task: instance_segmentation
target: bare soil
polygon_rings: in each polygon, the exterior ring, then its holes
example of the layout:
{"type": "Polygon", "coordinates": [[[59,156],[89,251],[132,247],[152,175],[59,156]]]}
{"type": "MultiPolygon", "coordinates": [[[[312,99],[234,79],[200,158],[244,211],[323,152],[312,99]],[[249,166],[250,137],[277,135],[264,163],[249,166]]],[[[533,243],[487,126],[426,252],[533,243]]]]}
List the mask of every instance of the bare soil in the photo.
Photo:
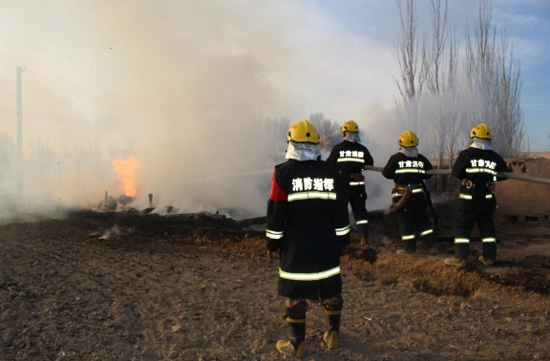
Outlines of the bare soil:
{"type": "MultiPolygon", "coordinates": [[[[282,316],[282,300],[276,295],[277,264],[266,262],[263,231],[246,229],[222,217],[202,214],[161,216],[130,211],[120,212],[78,211],[61,220],[45,220],[29,223],[14,223],[0,226],[0,360],[283,360],[275,349],[276,341],[287,336],[282,316]]],[[[472,260],[465,269],[460,270],[444,265],[442,259],[452,254],[448,218],[443,217],[439,240],[441,255],[400,256],[395,254],[399,242],[394,219],[381,215],[372,222],[373,246],[359,247],[355,234],[350,252],[342,258],[345,301],[339,350],[327,351],[322,342],[322,333],[326,326],[322,308],[315,301],[309,304],[305,360],[550,360],[550,225],[548,220],[506,222],[500,220],[499,260],[493,268],[485,268],[475,260],[480,244],[474,244],[472,260]]]]}

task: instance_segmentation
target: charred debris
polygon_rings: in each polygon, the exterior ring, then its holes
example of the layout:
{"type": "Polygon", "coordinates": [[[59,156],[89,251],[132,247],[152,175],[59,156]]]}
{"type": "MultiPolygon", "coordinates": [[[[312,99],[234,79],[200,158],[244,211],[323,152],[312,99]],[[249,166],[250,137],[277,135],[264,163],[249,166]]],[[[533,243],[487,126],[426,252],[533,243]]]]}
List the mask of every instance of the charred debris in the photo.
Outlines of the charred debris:
{"type": "Polygon", "coordinates": [[[225,213],[239,213],[235,210],[224,210],[213,213],[204,212],[190,213],[180,213],[178,209],[172,206],[166,206],[159,210],[153,206],[153,194],[148,195],[149,205],[147,208],[140,210],[132,206],[134,198],[123,194],[117,197],[114,197],[105,192],[104,200],[96,210],[74,212],[73,216],[84,215],[89,216],[93,213],[95,218],[102,218],[106,221],[113,222],[124,222],[124,220],[134,219],[133,223],[138,220],[145,222],[146,219],[158,219],[157,222],[164,223],[173,223],[179,221],[187,222],[192,220],[199,221],[204,221],[235,229],[241,229],[249,227],[260,226],[264,225],[266,221],[266,216],[253,217],[237,220],[225,215],[225,213]],[[160,220],[162,217],[165,221],[160,220]]]}

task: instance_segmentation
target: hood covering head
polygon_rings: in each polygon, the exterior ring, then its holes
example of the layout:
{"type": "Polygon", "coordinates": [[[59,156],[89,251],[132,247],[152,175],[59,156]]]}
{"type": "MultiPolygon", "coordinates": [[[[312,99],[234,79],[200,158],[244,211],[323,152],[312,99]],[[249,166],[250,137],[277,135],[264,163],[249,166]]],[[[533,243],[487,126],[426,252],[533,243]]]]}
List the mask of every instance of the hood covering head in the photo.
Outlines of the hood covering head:
{"type": "Polygon", "coordinates": [[[362,141],[360,139],[359,133],[355,132],[345,132],[344,135],[343,139],[346,141],[353,142],[358,142],[362,141]]]}
{"type": "Polygon", "coordinates": [[[418,155],[418,151],[417,147],[401,147],[400,150],[401,153],[410,158],[416,158],[418,155]]]}
{"type": "Polygon", "coordinates": [[[299,161],[314,161],[320,159],[321,153],[316,144],[306,143],[298,143],[290,141],[289,140],[285,156],[286,159],[291,159],[299,161]]]}
{"type": "Polygon", "coordinates": [[[470,147],[485,150],[492,150],[492,143],[490,139],[473,138],[470,147]]]}

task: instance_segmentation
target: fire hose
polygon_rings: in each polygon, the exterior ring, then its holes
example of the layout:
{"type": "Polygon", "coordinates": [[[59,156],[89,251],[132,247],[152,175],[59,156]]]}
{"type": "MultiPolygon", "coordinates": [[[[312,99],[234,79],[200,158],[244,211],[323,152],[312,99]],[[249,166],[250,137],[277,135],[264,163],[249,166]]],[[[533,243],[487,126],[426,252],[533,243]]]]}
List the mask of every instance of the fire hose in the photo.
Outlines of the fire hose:
{"type": "MultiPolygon", "coordinates": [[[[550,179],[548,178],[538,177],[527,174],[521,173],[503,172],[499,172],[496,177],[516,180],[542,184],[550,185],[550,179]]],[[[437,175],[451,175],[451,169],[433,169],[426,171],[426,174],[437,175]]],[[[383,171],[383,167],[366,165],[364,168],[366,170],[381,172],[383,171]]]]}
{"type": "MultiPolygon", "coordinates": [[[[542,184],[550,185],[550,179],[546,178],[538,177],[526,174],[521,174],[509,172],[499,172],[496,177],[516,180],[542,184]]],[[[434,225],[437,229],[438,225],[438,217],[436,213],[429,193],[426,188],[424,183],[422,183],[424,189],[426,193],[430,210],[434,219],[434,225]]],[[[451,169],[433,169],[426,171],[426,174],[437,175],[451,175],[451,169]]],[[[408,197],[404,195],[400,201],[390,207],[390,211],[394,211],[399,209],[403,207],[406,202],[408,197]]],[[[383,167],[366,165],[363,169],[373,171],[382,172],[384,168],[383,167]]]]}

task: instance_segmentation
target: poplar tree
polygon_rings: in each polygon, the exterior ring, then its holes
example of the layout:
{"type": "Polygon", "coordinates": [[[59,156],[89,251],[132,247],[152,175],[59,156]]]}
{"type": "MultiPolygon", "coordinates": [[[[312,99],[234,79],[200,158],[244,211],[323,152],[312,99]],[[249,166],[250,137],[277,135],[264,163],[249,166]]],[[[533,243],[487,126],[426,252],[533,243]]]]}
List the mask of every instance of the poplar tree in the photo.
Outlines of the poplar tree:
{"type": "Polygon", "coordinates": [[[423,42],[419,45],[419,30],[417,26],[417,13],[413,0],[396,0],[400,18],[400,29],[396,50],[401,72],[396,80],[400,96],[397,106],[406,124],[429,141],[422,144],[429,147],[425,152],[438,160],[440,167],[450,166],[460,148],[468,145],[468,132],[476,123],[485,122],[493,129],[494,135],[493,147],[505,157],[513,156],[519,152],[524,134],[523,121],[520,109],[521,78],[519,65],[515,59],[504,31],[497,37],[491,17],[491,0],[481,0],[476,24],[471,30],[467,25],[464,55],[460,57],[459,44],[448,24],[448,0],[430,0],[430,28],[422,38],[423,42]]]}

